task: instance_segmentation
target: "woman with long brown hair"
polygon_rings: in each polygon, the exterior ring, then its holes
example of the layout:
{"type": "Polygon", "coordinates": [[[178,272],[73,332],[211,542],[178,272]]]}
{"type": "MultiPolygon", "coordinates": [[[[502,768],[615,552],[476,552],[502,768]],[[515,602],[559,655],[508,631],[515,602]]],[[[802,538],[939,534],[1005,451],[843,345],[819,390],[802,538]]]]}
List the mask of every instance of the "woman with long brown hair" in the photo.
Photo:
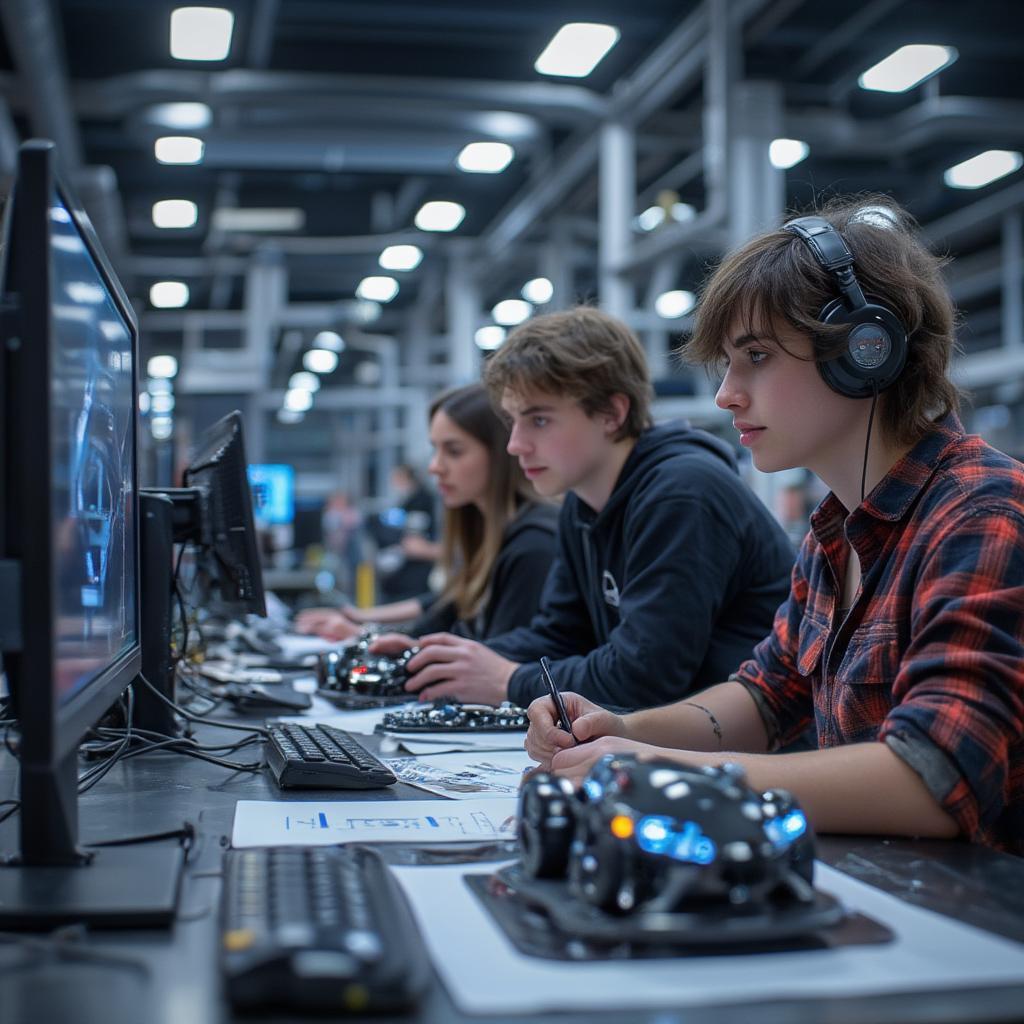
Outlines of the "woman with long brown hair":
{"type": "Polygon", "coordinates": [[[445,630],[481,640],[528,623],[538,607],[541,590],[555,552],[557,508],[538,499],[515,459],[507,454],[508,428],[493,409],[484,386],[476,384],[445,391],[430,406],[430,437],[434,452],[428,469],[436,481],[445,509],[440,560],[447,581],[439,597],[432,595],[367,609],[312,609],[299,614],[296,623],[299,630],[338,640],[356,635],[366,623],[409,623],[405,630],[414,636],[445,630]]]}

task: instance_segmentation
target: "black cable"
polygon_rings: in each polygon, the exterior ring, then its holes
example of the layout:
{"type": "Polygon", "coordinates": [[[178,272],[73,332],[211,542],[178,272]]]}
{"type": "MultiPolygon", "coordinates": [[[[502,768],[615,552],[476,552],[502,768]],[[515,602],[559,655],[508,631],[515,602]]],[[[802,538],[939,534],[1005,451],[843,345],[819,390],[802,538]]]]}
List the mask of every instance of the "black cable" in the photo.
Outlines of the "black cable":
{"type": "Polygon", "coordinates": [[[863,464],[862,473],[860,502],[863,503],[865,496],[866,475],[868,465],[870,440],[872,431],[872,427],[878,396],[877,382],[872,382],[873,394],[867,430],[863,464]]]}
{"type": "MultiPolygon", "coordinates": [[[[140,742],[187,741],[192,748],[208,753],[223,752],[230,753],[257,742],[262,742],[262,737],[255,735],[249,736],[234,743],[208,744],[200,744],[190,736],[172,736],[155,731],[136,728],[133,731],[133,739],[140,742]]],[[[123,730],[107,729],[102,732],[111,734],[105,743],[97,745],[96,749],[113,746],[123,737],[123,730]]]]}
{"type": "MultiPolygon", "coordinates": [[[[264,761],[252,762],[236,762],[208,753],[205,748],[188,737],[166,737],[159,741],[149,740],[140,740],[139,746],[120,755],[120,760],[126,760],[143,754],[163,751],[195,758],[234,771],[256,773],[264,767],[264,761]]],[[[257,742],[259,738],[255,737],[237,746],[250,742],[257,742]]]]}
{"type": "Polygon", "coordinates": [[[140,845],[175,838],[184,839],[186,847],[190,846],[195,838],[196,832],[195,827],[187,821],[179,828],[138,836],[101,841],[85,844],[89,848],[105,848],[132,845],[140,845]]]}
{"type": "Polygon", "coordinates": [[[125,736],[121,744],[108,760],[86,772],[78,781],[78,793],[85,793],[104,777],[124,755],[132,743],[132,723],[134,712],[134,690],[130,685],[125,692],[124,698],[126,702],[125,714],[126,718],[125,736]]]}
{"type": "Polygon", "coordinates": [[[173,701],[168,698],[139,672],[138,678],[159,700],[180,714],[189,721],[221,728],[249,733],[257,734],[263,738],[269,735],[268,729],[252,726],[244,726],[194,715],[173,701]]]}

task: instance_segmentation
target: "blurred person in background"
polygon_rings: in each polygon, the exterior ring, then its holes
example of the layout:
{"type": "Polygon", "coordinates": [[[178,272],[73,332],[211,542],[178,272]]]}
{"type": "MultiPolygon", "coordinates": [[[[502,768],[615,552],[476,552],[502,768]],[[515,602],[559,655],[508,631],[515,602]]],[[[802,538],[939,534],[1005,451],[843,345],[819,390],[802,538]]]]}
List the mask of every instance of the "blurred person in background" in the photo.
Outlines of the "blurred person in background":
{"type": "Polygon", "coordinates": [[[529,622],[538,607],[541,591],[554,556],[558,508],[540,500],[527,482],[516,460],[506,453],[509,429],[494,411],[484,386],[475,384],[445,392],[432,403],[430,411],[430,438],[434,453],[428,469],[436,481],[445,510],[439,557],[447,580],[440,597],[426,592],[417,597],[372,608],[310,609],[297,616],[297,629],[338,641],[357,635],[366,623],[409,623],[406,631],[414,636],[443,630],[480,640],[529,622]]]}

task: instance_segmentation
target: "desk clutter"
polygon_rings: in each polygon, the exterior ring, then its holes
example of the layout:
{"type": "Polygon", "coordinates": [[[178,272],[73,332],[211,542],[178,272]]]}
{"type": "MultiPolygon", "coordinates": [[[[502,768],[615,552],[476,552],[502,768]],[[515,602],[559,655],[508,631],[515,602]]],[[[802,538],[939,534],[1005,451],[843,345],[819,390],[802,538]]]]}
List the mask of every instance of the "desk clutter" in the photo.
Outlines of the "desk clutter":
{"type": "MultiPolygon", "coordinates": [[[[190,721],[226,726],[229,717],[203,718],[212,709],[290,717],[231,726],[252,733],[212,759],[269,778],[278,798],[237,800],[220,897],[220,973],[225,997],[237,1011],[351,1014],[416,1012],[437,973],[461,1012],[488,1014],[702,1006],[795,997],[785,979],[799,977],[803,991],[906,992],[923,987],[1024,982],[1024,949],[912,907],[835,872],[815,860],[816,840],[799,804],[785,791],[755,792],[736,765],[701,769],[613,754],[596,763],[578,790],[561,777],[536,772],[523,746],[527,712],[520,707],[417,703],[404,690],[406,656],[376,660],[368,651],[372,638],[325,650],[277,647],[271,638],[236,634],[188,671],[178,695],[190,721]],[[263,756],[244,766],[224,760],[229,750],[263,742],[263,756]],[[407,799],[402,784],[426,790],[432,799],[407,799]]],[[[106,729],[108,746],[124,733],[106,729]]]]}

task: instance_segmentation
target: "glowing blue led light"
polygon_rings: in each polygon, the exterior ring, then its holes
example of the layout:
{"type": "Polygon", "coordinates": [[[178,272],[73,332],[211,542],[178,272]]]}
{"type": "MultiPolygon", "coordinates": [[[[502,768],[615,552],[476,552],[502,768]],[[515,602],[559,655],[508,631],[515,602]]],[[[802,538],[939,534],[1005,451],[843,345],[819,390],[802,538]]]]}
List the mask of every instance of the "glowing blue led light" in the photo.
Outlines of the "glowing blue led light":
{"type": "Polygon", "coordinates": [[[636,828],[637,843],[641,850],[657,855],[667,855],[674,859],[703,865],[710,863],[716,858],[717,850],[713,840],[703,834],[698,823],[690,821],[684,822],[681,831],[674,829],[675,822],[669,817],[652,815],[642,818],[636,828]]]}
{"type": "Polygon", "coordinates": [[[594,779],[588,779],[583,782],[582,788],[591,802],[597,802],[602,796],[604,791],[602,785],[594,779]]]}
{"type": "Polygon", "coordinates": [[[637,843],[642,850],[656,854],[663,854],[667,852],[674,834],[671,828],[672,822],[670,818],[662,816],[647,816],[640,820],[637,826],[637,843]]]}
{"type": "Polygon", "coordinates": [[[767,821],[764,826],[765,833],[776,848],[783,849],[787,847],[807,831],[807,819],[801,811],[792,811],[783,817],[767,821]]]}

